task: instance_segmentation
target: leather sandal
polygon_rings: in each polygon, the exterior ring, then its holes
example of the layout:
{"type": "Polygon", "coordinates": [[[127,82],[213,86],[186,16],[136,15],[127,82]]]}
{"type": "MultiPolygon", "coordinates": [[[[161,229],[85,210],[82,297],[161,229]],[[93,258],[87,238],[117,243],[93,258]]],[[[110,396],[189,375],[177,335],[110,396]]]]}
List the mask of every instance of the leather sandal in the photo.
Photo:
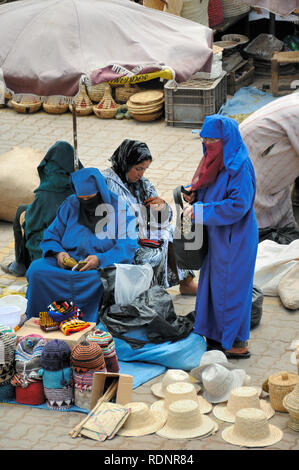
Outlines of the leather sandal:
{"type": "Polygon", "coordinates": [[[226,355],[227,359],[245,359],[250,357],[251,355],[250,351],[245,348],[232,348],[229,350],[224,350],[224,354],[226,355]]]}

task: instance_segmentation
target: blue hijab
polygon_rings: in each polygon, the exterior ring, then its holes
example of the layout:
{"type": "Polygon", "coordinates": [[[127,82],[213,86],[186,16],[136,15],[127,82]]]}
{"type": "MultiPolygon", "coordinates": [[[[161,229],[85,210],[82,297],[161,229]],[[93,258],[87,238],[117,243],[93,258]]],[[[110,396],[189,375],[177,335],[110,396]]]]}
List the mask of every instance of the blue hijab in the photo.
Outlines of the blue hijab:
{"type": "MultiPolygon", "coordinates": [[[[245,160],[247,160],[249,156],[248,150],[243,141],[239,129],[238,124],[234,119],[217,114],[206,116],[204,123],[201,130],[200,135],[203,138],[220,138],[223,142],[223,155],[224,165],[227,171],[231,174],[237,173],[243,164],[245,160]]],[[[204,152],[205,150],[205,145],[203,144],[204,152]]]]}

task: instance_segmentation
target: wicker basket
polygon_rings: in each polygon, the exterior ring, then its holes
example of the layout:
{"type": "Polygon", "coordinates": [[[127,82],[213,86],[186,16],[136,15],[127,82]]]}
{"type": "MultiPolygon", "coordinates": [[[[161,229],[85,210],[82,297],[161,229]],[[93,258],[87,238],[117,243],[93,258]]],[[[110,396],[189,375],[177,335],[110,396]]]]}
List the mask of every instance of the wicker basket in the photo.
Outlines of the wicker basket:
{"type": "Polygon", "coordinates": [[[134,119],[138,121],[147,122],[156,120],[161,116],[163,111],[161,110],[159,111],[154,113],[146,114],[139,114],[131,113],[130,111],[130,116],[134,119]]]}
{"type": "Polygon", "coordinates": [[[43,107],[44,111],[50,114],[60,114],[64,113],[69,110],[69,105],[66,103],[62,103],[56,102],[50,98],[50,99],[43,103],[43,107]]]}
{"type": "Polygon", "coordinates": [[[112,97],[111,93],[111,89],[109,85],[106,85],[105,91],[102,100],[95,106],[93,106],[93,110],[97,117],[104,119],[109,119],[114,118],[120,106],[116,104],[112,97]]]}
{"type": "Polygon", "coordinates": [[[39,101],[31,97],[27,96],[23,96],[20,102],[11,99],[11,103],[15,111],[19,113],[23,113],[27,114],[36,112],[40,109],[42,105],[42,101],[39,101]]]}
{"type": "Polygon", "coordinates": [[[286,395],[292,392],[299,381],[299,376],[291,372],[284,371],[271,375],[268,379],[268,385],[270,401],[272,408],[277,411],[283,412],[287,412],[287,409],[283,405],[283,400],[286,395]]]}
{"type": "Polygon", "coordinates": [[[223,14],[224,19],[244,14],[250,11],[250,6],[241,2],[237,0],[222,0],[222,4],[223,14]]]}
{"type": "Polygon", "coordinates": [[[100,102],[103,97],[107,83],[103,82],[104,83],[100,83],[87,88],[88,95],[91,100],[95,102],[100,102]]]}
{"type": "Polygon", "coordinates": [[[115,97],[117,102],[124,104],[126,103],[131,96],[141,91],[140,89],[141,88],[136,85],[126,84],[126,85],[116,88],[115,93],[115,97]]]}
{"type": "MultiPolygon", "coordinates": [[[[87,86],[83,85],[78,96],[77,97],[75,101],[75,111],[77,115],[82,116],[88,115],[92,113],[93,109],[93,105],[87,93],[86,87],[87,86]]],[[[73,107],[73,106],[69,104],[69,108],[71,112],[73,107]]]]}

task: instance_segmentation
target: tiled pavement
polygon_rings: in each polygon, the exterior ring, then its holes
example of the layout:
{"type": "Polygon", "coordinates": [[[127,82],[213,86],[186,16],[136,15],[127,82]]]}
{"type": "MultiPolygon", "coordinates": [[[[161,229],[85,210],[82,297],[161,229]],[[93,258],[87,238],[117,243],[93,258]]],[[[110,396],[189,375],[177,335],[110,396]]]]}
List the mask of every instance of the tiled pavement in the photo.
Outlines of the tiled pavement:
{"type": "MultiPolygon", "coordinates": [[[[172,204],[172,190],[175,186],[189,181],[198,163],[201,147],[198,137],[191,134],[191,130],[167,127],[163,120],[150,123],[141,123],[131,120],[99,120],[94,115],[77,118],[79,157],[85,166],[93,166],[103,169],[109,165],[108,158],[124,138],[139,139],[147,143],[153,155],[153,162],[146,175],[154,182],[163,198],[172,204]]],[[[73,412],[55,412],[17,405],[0,405],[0,450],[105,450],[109,453],[117,450],[130,452],[138,449],[155,451],[170,450],[190,450],[195,452],[201,450],[238,450],[239,448],[226,443],[221,436],[221,432],[227,425],[210,415],[220,425],[217,433],[205,439],[181,440],[169,440],[161,438],[154,434],[144,437],[132,438],[116,437],[101,443],[80,437],[73,439],[67,434],[85,415],[73,412]]],[[[252,378],[252,384],[260,386],[270,374],[284,370],[296,372],[295,367],[289,361],[290,354],[286,349],[293,340],[299,338],[298,312],[287,311],[277,297],[266,297],[264,301],[263,314],[260,326],[251,332],[250,344],[251,358],[238,363],[252,378]]],[[[72,143],[72,119],[69,113],[59,116],[52,116],[42,112],[31,115],[21,115],[8,108],[0,110],[0,155],[14,146],[26,147],[30,146],[45,152],[57,140],[66,140],[72,143]]],[[[268,449],[279,450],[299,450],[299,434],[288,427],[288,414],[276,412],[270,423],[280,427],[284,433],[283,440],[268,449]]],[[[0,222],[0,263],[6,263],[13,258],[13,235],[11,223],[0,222]]],[[[194,309],[194,298],[179,296],[177,288],[172,288],[172,293],[177,314],[185,314],[194,309]]],[[[0,288],[16,291],[24,291],[26,280],[5,275],[0,269],[0,288]]],[[[151,403],[156,400],[150,391],[151,384],[162,379],[157,377],[134,391],[133,400],[151,403]]]]}

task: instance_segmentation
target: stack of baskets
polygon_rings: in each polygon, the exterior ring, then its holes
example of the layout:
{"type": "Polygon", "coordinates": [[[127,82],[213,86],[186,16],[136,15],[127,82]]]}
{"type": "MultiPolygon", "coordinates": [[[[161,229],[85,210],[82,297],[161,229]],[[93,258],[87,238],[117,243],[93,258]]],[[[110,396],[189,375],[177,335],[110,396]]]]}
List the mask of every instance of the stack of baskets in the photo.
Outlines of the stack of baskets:
{"type": "Polygon", "coordinates": [[[289,414],[290,418],[288,425],[290,428],[296,431],[299,431],[299,384],[298,382],[292,392],[286,395],[283,399],[283,406],[285,407],[289,414]]]}
{"type": "Polygon", "coordinates": [[[125,84],[124,86],[118,87],[115,90],[115,97],[117,102],[123,104],[125,104],[132,95],[137,93],[141,91],[140,87],[137,86],[139,85],[129,84],[125,84]]]}
{"type": "Polygon", "coordinates": [[[224,19],[244,14],[250,11],[250,6],[238,0],[222,0],[222,4],[223,14],[224,19]]]}
{"type": "Polygon", "coordinates": [[[61,114],[67,111],[69,107],[70,106],[66,103],[60,102],[55,98],[50,96],[47,100],[43,102],[43,107],[44,111],[50,114],[61,114]]]}
{"type": "MultiPolygon", "coordinates": [[[[88,115],[92,113],[93,109],[93,105],[87,93],[87,91],[85,85],[82,85],[82,87],[79,94],[75,100],[75,111],[77,115],[82,116],[88,115]]],[[[71,112],[72,110],[72,105],[69,105],[69,108],[71,112]]]]}
{"type": "Polygon", "coordinates": [[[131,117],[139,121],[152,121],[158,119],[162,115],[164,106],[164,95],[163,91],[159,90],[148,90],[148,91],[137,93],[131,96],[127,102],[127,106],[131,117]]]}
{"type": "Polygon", "coordinates": [[[93,110],[96,116],[103,119],[109,119],[114,118],[119,108],[119,105],[113,100],[110,87],[109,84],[106,84],[104,94],[101,100],[97,105],[93,106],[93,110]]]}
{"type": "Polygon", "coordinates": [[[42,101],[40,101],[36,98],[32,96],[26,95],[24,95],[19,101],[11,100],[11,105],[13,106],[14,110],[18,112],[19,113],[27,113],[27,114],[36,112],[40,109],[42,105],[42,101]]]}

